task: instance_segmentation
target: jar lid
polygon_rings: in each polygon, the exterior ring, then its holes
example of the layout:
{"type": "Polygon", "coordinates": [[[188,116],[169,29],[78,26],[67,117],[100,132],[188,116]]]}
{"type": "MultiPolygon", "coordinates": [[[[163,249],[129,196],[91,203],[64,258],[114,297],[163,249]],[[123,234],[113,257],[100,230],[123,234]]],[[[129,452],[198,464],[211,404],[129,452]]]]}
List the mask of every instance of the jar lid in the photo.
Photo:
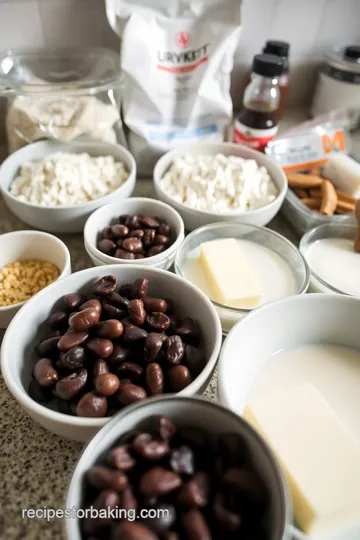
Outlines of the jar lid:
{"type": "Polygon", "coordinates": [[[287,58],[289,54],[289,52],[290,44],[284,41],[274,40],[267,40],[265,46],[263,49],[263,53],[270,54],[278,55],[278,56],[287,58]]]}
{"type": "Polygon", "coordinates": [[[259,54],[254,56],[253,62],[252,71],[257,74],[267,77],[275,77],[279,76],[283,73],[284,67],[284,63],[283,59],[279,56],[270,54],[259,54]]]}
{"type": "Polygon", "coordinates": [[[325,58],[328,63],[332,66],[343,70],[355,73],[360,73],[360,46],[356,45],[350,45],[345,47],[338,47],[326,54],[325,58]]]}

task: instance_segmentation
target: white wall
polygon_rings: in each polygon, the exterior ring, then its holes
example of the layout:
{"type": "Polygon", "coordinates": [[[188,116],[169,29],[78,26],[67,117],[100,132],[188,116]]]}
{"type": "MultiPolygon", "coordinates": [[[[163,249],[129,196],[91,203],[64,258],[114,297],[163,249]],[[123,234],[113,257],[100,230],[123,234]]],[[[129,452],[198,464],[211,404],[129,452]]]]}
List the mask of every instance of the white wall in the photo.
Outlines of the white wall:
{"type": "MultiPolygon", "coordinates": [[[[260,51],[266,38],[283,39],[291,41],[291,51],[292,87],[289,98],[289,106],[303,106],[310,102],[319,65],[325,50],[334,45],[342,45],[360,42],[360,0],[244,0],[243,15],[243,30],[238,50],[236,54],[232,88],[235,106],[240,104],[245,77],[253,55],[260,51]]],[[[74,45],[105,46],[119,50],[119,41],[108,25],[104,8],[104,0],[0,0],[0,50],[16,47],[74,45]]]]}

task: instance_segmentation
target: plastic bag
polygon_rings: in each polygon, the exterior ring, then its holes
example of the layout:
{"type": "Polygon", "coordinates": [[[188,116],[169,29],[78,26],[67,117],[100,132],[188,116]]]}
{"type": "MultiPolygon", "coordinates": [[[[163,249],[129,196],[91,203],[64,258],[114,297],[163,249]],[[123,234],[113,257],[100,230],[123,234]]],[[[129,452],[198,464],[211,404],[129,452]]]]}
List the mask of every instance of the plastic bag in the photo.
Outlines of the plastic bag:
{"type": "Polygon", "coordinates": [[[241,24],[241,0],[151,0],[106,0],[107,15],[111,26],[122,39],[121,54],[121,67],[125,76],[122,109],[124,122],[128,129],[128,147],[135,157],[140,174],[149,174],[155,162],[161,154],[183,143],[196,142],[219,142],[224,140],[225,132],[232,118],[232,103],[230,93],[230,76],[233,66],[233,56],[239,39],[241,24]]]}

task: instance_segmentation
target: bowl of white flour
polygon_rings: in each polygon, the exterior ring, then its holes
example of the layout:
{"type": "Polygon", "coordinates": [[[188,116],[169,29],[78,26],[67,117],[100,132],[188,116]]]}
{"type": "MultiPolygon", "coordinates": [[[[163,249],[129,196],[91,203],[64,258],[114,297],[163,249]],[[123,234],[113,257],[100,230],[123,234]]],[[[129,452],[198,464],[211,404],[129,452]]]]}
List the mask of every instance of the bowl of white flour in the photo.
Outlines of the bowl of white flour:
{"type": "Polygon", "coordinates": [[[92,212],[101,206],[130,197],[134,189],[136,177],[136,165],[133,157],[125,148],[102,141],[85,140],[68,143],[63,143],[50,140],[46,140],[27,145],[10,155],[0,167],[0,190],[9,209],[20,219],[35,228],[55,233],[72,233],[81,232],[87,219],[92,212]]]}

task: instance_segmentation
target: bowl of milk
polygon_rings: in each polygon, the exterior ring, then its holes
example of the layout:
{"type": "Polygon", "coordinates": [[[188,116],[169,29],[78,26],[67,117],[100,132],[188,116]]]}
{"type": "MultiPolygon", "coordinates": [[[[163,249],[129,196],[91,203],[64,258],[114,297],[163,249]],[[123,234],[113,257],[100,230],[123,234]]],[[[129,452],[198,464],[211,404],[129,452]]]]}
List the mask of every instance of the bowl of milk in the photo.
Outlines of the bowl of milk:
{"type": "Polygon", "coordinates": [[[325,224],[317,227],[311,230],[302,237],[300,244],[300,250],[307,262],[311,271],[310,286],[310,292],[334,293],[343,294],[360,297],[360,254],[354,251],[354,242],[357,230],[355,225],[347,224],[325,224]]]}
{"type": "Polygon", "coordinates": [[[250,225],[223,222],[204,226],[190,233],[178,250],[175,260],[175,272],[190,281],[203,291],[213,303],[220,317],[224,336],[243,317],[259,306],[284,297],[305,293],[308,289],[310,274],[306,261],[297,248],[283,236],[269,229],[250,225]]]}
{"type": "Polygon", "coordinates": [[[286,298],[261,306],[239,322],[231,331],[225,340],[220,356],[218,371],[218,391],[220,403],[241,415],[265,438],[279,460],[291,491],[296,525],[293,538],[308,540],[358,540],[360,536],[360,349],[360,299],[348,295],[324,294],[308,294],[286,298]]]}

